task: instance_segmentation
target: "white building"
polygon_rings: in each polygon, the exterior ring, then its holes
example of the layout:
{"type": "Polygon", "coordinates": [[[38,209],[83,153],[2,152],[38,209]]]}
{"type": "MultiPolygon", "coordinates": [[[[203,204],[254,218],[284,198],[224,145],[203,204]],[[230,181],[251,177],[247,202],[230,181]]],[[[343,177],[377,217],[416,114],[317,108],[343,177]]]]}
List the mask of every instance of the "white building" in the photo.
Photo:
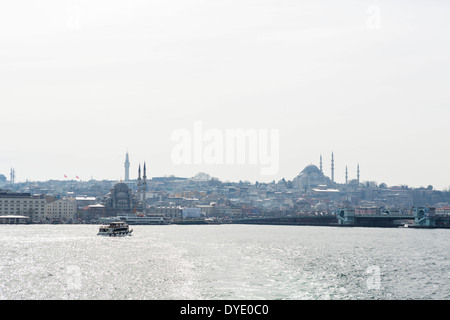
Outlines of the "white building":
{"type": "Polygon", "coordinates": [[[88,207],[87,206],[96,204],[97,202],[97,201],[96,197],[82,196],[77,196],[75,199],[78,208],[88,207]]]}
{"type": "Polygon", "coordinates": [[[65,199],[59,199],[52,202],[46,204],[45,215],[47,219],[51,221],[56,220],[68,221],[73,219],[77,211],[77,207],[76,202],[65,199]]]}
{"type": "Polygon", "coordinates": [[[21,215],[30,217],[31,221],[35,222],[38,221],[45,221],[45,217],[46,197],[42,195],[32,195],[28,193],[16,193],[6,191],[8,192],[0,192],[0,215],[21,215]]]}
{"type": "Polygon", "coordinates": [[[73,219],[77,209],[76,202],[65,199],[60,199],[47,203],[47,197],[43,195],[32,195],[29,193],[19,193],[6,191],[0,192],[0,216],[26,216],[30,218],[30,222],[48,222],[54,220],[60,220],[67,221],[73,219]]]}
{"type": "Polygon", "coordinates": [[[182,218],[199,218],[201,215],[201,209],[199,208],[183,208],[182,211],[182,218]]]}
{"type": "Polygon", "coordinates": [[[178,219],[182,218],[182,216],[183,208],[179,206],[171,206],[169,207],[157,207],[149,208],[147,213],[150,214],[164,215],[166,217],[174,219],[178,219]]]}

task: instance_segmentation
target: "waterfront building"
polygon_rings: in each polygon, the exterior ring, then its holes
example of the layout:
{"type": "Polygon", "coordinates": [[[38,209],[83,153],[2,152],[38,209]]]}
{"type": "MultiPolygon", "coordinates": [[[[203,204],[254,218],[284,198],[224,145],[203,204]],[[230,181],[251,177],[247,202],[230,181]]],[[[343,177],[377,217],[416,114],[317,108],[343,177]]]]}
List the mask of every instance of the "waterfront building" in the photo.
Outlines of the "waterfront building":
{"type": "Polygon", "coordinates": [[[242,218],[242,205],[234,205],[231,207],[232,213],[232,217],[235,218],[242,218]]]}
{"type": "Polygon", "coordinates": [[[444,206],[446,207],[436,208],[436,214],[446,216],[450,216],[450,206],[444,206]]]}
{"type": "Polygon", "coordinates": [[[45,207],[45,215],[47,220],[54,221],[68,221],[73,220],[77,211],[77,206],[75,202],[67,199],[57,199],[57,200],[47,203],[45,207]]]}
{"type": "Polygon", "coordinates": [[[106,214],[105,206],[100,204],[95,204],[93,205],[89,205],[85,210],[87,214],[86,218],[89,220],[96,219],[101,218],[99,217],[104,217],[106,216],[105,212],[106,214]]]}
{"type": "Polygon", "coordinates": [[[215,204],[199,204],[195,206],[200,209],[203,215],[210,217],[216,216],[215,204]]]}
{"type": "Polygon", "coordinates": [[[162,207],[151,207],[149,208],[147,213],[150,215],[163,215],[168,218],[176,219],[180,219],[183,218],[183,208],[180,206],[166,206],[162,207]]]}
{"type": "Polygon", "coordinates": [[[185,218],[197,218],[201,217],[201,209],[199,208],[187,207],[189,208],[183,208],[182,211],[182,217],[185,218]]]}
{"type": "Polygon", "coordinates": [[[28,216],[33,222],[40,221],[45,221],[46,215],[45,216],[46,198],[44,195],[32,195],[29,193],[19,193],[8,191],[0,191],[0,215],[13,215],[28,216]]]}

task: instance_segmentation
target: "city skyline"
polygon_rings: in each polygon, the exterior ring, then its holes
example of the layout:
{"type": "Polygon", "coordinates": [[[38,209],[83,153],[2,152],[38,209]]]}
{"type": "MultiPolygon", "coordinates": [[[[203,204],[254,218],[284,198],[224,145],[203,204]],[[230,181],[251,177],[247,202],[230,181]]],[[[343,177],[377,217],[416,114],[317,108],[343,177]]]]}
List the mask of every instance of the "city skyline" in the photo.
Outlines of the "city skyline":
{"type": "MultiPolygon", "coordinates": [[[[431,185],[435,190],[450,191],[450,188],[438,188],[430,184],[418,186],[411,186],[403,183],[395,184],[388,184],[371,179],[361,180],[360,164],[357,162],[354,172],[349,174],[349,168],[347,164],[345,167],[345,171],[343,176],[344,180],[340,181],[335,180],[334,152],[332,152],[331,155],[330,168],[324,170],[324,166],[323,155],[320,155],[319,163],[310,163],[305,166],[303,170],[313,166],[332,182],[338,185],[346,185],[356,181],[358,184],[363,183],[371,183],[375,182],[378,185],[385,184],[389,187],[403,187],[405,186],[413,188],[429,188],[431,185]]],[[[131,162],[128,150],[125,155],[122,169],[124,177],[128,177],[128,179],[121,177],[117,179],[111,178],[103,178],[97,179],[92,176],[83,178],[78,175],[70,175],[64,174],[63,177],[38,180],[34,180],[26,179],[22,181],[16,181],[15,167],[11,167],[9,176],[4,175],[8,183],[40,182],[44,182],[52,180],[59,181],[88,181],[95,180],[116,181],[120,182],[135,181],[139,184],[141,173],[141,168],[143,168],[143,178],[146,174],[146,161],[137,163],[136,173],[130,173],[131,162]]],[[[218,181],[235,183],[239,181],[249,182],[253,184],[257,182],[262,183],[269,183],[273,181],[278,182],[283,179],[287,181],[293,181],[301,175],[302,170],[301,170],[293,177],[283,177],[277,180],[265,181],[263,179],[252,181],[245,179],[232,180],[210,175],[209,172],[200,171],[188,176],[168,174],[149,176],[150,180],[154,177],[156,178],[174,176],[181,178],[194,178],[199,175],[206,176],[212,179],[218,179],[218,181]]]]}
{"type": "Polygon", "coordinates": [[[450,81],[450,45],[444,40],[450,25],[446,15],[450,4],[440,1],[421,2],[401,1],[394,3],[386,2],[326,1],[320,3],[230,1],[226,4],[198,1],[97,1],[74,1],[62,2],[45,0],[38,3],[1,3],[0,8],[0,40],[3,44],[0,59],[1,106],[0,131],[3,137],[0,147],[0,173],[9,178],[10,169],[15,168],[16,182],[71,178],[125,180],[123,166],[126,150],[130,155],[130,179],[136,178],[138,165],[146,162],[148,177],[171,175],[187,177],[204,172],[223,181],[277,181],[283,178],[291,180],[308,164],[318,165],[322,154],[325,175],[331,176],[331,153],[334,153],[334,180],[344,184],[347,166],[349,180],[356,179],[357,165],[361,165],[361,180],[394,185],[448,189],[450,173],[447,126],[450,114],[447,86],[450,81]],[[224,134],[228,130],[279,130],[279,166],[275,174],[261,175],[261,163],[207,164],[176,164],[171,156],[177,142],[172,139],[174,132],[185,130],[195,136],[195,122],[202,121],[204,131],[224,134]]]}

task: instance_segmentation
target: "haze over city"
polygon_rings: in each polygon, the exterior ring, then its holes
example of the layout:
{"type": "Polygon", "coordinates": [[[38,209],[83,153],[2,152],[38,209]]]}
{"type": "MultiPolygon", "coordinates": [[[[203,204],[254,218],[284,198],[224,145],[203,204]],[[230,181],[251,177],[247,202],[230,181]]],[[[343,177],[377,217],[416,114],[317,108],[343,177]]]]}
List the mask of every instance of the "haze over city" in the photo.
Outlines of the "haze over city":
{"type": "Polygon", "coordinates": [[[295,1],[195,1],[191,0],[155,1],[28,1],[0,3],[0,97],[1,115],[0,173],[8,177],[12,166],[16,171],[16,181],[62,179],[122,179],[125,154],[129,151],[131,178],[136,178],[139,163],[147,162],[148,177],[171,175],[191,177],[201,171],[222,180],[277,181],[283,178],[292,179],[308,164],[318,165],[322,154],[325,175],[330,175],[331,154],[334,153],[335,181],[344,182],[346,165],[351,179],[355,179],[357,164],[361,169],[361,180],[414,187],[433,185],[437,190],[450,187],[449,174],[448,124],[450,117],[448,86],[450,82],[450,44],[446,40],[450,28],[448,16],[449,3],[442,1],[325,1],[310,3],[295,1]],[[195,124],[200,121],[204,131],[214,130],[225,135],[226,130],[279,130],[278,171],[263,176],[260,162],[239,164],[174,163],[172,153],[177,142],[173,140],[173,133],[184,129],[195,137],[195,124]]]}

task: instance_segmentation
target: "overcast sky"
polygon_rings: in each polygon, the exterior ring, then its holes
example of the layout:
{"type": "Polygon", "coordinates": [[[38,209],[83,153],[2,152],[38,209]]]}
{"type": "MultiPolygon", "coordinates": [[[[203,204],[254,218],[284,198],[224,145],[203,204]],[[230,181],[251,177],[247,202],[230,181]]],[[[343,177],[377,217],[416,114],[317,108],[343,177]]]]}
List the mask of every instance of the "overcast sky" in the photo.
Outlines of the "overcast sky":
{"type": "Polygon", "coordinates": [[[217,0],[105,1],[18,0],[0,2],[0,172],[9,178],[10,167],[16,168],[16,181],[74,178],[89,179],[123,179],[125,154],[129,151],[131,164],[130,178],[136,178],[138,164],[146,161],[149,177],[172,175],[191,177],[202,171],[222,180],[277,181],[282,178],[292,180],[307,164],[318,164],[322,153],[325,174],[330,176],[331,152],[335,158],[335,181],[344,182],[347,164],[350,179],[356,178],[356,165],[361,164],[361,179],[413,187],[432,185],[441,189],[450,187],[450,89],[450,2],[433,0],[421,1],[371,1],[217,0]],[[279,130],[279,168],[275,174],[261,175],[261,164],[176,164],[171,155],[175,145],[172,135],[182,128],[195,135],[194,124],[202,123],[203,129],[224,133],[231,129],[260,130],[279,130]]]}

